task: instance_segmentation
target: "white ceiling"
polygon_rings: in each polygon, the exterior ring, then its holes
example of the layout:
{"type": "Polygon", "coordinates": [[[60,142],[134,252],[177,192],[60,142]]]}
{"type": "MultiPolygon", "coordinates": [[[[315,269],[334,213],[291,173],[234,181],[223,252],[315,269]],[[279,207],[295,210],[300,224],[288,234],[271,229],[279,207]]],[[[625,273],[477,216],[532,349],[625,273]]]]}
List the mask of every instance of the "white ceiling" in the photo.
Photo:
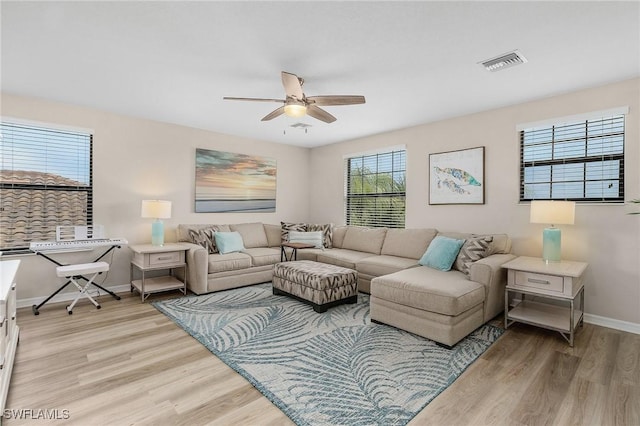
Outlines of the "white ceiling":
{"type": "Polygon", "coordinates": [[[640,2],[316,2],[17,2],[1,1],[1,85],[4,92],[78,104],[124,114],[262,140],[309,147],[356,138],[640,76],[640,2]],[[307,96],[337,94],[365,95],[365,105],[325,107],[339,120],[329,125],[309,117],[294,119],[283,116],[266,123],[259,120],[279,104],[223,101],[223,96],[285,98],[279,75],[282,69],[305,78],[304,90],[307,96]],[[519,49],[529,62],[500,72],[488,72],[476,63],[515,49],[519,49]],[[312,125],[307,132],[289,127],[298,122],[312,125]]]}

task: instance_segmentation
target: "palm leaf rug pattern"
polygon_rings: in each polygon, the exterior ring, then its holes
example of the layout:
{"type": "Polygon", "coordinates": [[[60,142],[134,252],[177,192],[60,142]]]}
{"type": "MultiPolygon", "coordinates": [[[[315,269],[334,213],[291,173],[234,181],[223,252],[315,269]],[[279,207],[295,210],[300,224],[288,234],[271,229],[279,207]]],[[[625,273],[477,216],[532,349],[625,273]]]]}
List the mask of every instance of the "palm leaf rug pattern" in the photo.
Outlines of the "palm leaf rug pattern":
{"type": "Polygon", "coordinates": [[[244,377],[298,425],[405,425],[434,398],[445,389],[503,333],[503,329],[490,325],[482,326],[449,350],[437,346],[433,341],[384,325],[371,324],[369,317],[369,295],[359,294],[357,304],[341,305],[319,315],[309,306],[284,296],[273,296],[270,283],[199,296],[190,296],[152,303],[156,308],[175,322],[224,362],[244,377]]]}

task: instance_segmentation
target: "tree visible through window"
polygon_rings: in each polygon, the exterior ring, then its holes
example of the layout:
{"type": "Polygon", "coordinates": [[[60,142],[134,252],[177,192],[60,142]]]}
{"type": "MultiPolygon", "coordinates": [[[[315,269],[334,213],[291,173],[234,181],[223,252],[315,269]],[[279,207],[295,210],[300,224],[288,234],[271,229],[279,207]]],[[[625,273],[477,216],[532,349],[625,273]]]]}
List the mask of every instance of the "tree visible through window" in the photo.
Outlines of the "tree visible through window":
{"type": "Polygon", "coordinates": [[[624,114],[611,117],[583,121],[568,124],[530,129],[520,131],[521,164],[520,171],[520,201],[554,199],[579,201],[624,202],[624,149],[625,127],[624,114]]]}
{"type": "Polygon", "coordinates": [[[31,241],[55,240],[57,225],[92,225],[92,135],[88,134],[14,123],[1,122],[0,130],[0,250],[7,252],[25,250],[31,241]]]}
{"type": "Polygon", "coordinates": [[[379,154],[358,156],[346,159],[345,164],[346,221],[347,225],[356,225],[378,227],[404,228],[405,224],[406,160],[406,150],[397,150],[379,154]]]}

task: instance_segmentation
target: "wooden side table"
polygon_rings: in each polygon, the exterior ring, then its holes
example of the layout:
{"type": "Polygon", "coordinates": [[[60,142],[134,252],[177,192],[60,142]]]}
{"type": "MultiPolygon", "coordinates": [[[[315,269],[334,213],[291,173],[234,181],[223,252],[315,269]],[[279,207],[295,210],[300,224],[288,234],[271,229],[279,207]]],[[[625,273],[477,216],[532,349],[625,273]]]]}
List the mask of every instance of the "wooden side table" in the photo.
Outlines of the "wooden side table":
{"type": "Polygon", "coordinates": [[[173,244],[166,244],[162,246],[156,246],[148,244],[142,245],[129,245],[130,249],[134,252],[134,256],[131,262],[130,277],[131,287],[131,292],[135,289],[140,293],[142,302],[152,293],[174,290],[178,289],[186,295],[187,287],[187,270],[185,258],[188,247],[182,244],[177,243],[173,244]],[[158,270],[169,270],[168,275],[160,276],[149,278],[145,277],[145,273],[158,270]],[[183,268],[184,273],[184,277],[183,281],[178,280],[173,274],[173,270],[177,268],[183,268]],[[138,269],[141,273],[141,279],[134,281],[134,268],[138,269]]]}
{"type": "Polygon", "coordinates": [[[281,245],[281,262],[288,261],[293,261],[297,260],[297,249],[314,248],[316,245],[305,243],[299,243],[283,242],[281,245]],[[290,255],[287,255],[286,248],[292,248],[290,255]]]}
{"type": "Polygon", "coordinates": [[[584,320],[584,287],[583,276],[588,264],[583,262],[566,261],[547,263],[542,258],[526,257],[519,257],[502,265],[508,272],[508,281],[505,290],[505,328],[516,322],[525,323],[557,331],[568,341],[569,345],[573,348],[575,329],[576,325],[582,325],[584,320]],[[510,294],[519,294],[521,298],[519,302],[510,309],[510,294]],[[535,299],[546,299],[560,301],[560,304],[552,304],[537,300],[526,299],[528,295],[535,299]],[[576,310],[576,301],[579,297],[579,305],[576,310]]]}

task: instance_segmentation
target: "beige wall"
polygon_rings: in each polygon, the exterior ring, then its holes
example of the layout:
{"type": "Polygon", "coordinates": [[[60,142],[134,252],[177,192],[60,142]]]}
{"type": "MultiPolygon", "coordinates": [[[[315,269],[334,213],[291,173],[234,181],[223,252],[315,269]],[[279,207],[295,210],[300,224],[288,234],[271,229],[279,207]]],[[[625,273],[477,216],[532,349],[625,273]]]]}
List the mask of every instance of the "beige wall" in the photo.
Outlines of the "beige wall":
{"type": "MultiPolygon", "coordinates": [[[[541,236],[544,225],[529,224],[529,206],[518,204],[519,144],[516,125],[624,106],[630,107],[626,122],[625,156],[627,199],[640,198],[640,142],[640,118],[639,114],[640,78],[504,108],[438,122],[365,138],[312,149],[310,186],[314,195],[310,200],[310,221],[344,223],[343,202],[343,159],[345,155],[398,145],[407,145],[407,227],[434,227],[441,230],[456,230],[481,233],[507,232],[513,239],[513,252],[519,255],[539,256],[541,252],[541,236]],[[428,201],[428,154],[473,147],[485,146],[485,174],[486,192],[484,205],[453,206],[429,206],[428,201]]],[[[577,205],[575,226],[562,226],[564,259],[587,261],[590,265],[586,278],[586,311],[592,318],[599,316],[640,325],[640,217],[627,215],[629,205],[577,205]]]]}
{"type": "MultiPolygon", "coordinates": [[[[104,225],[108,236],[127,238],[130,243],[146,243],[150,242],[151,220],[140,218],[141,199],[159,199],[172,200],[172,218],[165,221],[166,241],[176,241],[176,225],[182,223],[234,223],[258,221],[278,224],[280,220],[303,221],[308,217],[308,176],[309,149],[261,141],[244,139],[186,127],[117,115],[95,110],[6,94],[2,94],[1,116],[94,130],[94,223],[104,225]],[[275,213],[240,213],[234,214],[194,213],[195,148],[211,149],[271,157],[277,159],[277,205],[275,213]]],[[[54,265],[39,257],[29,255],[19,257],[23,260],[18,276],[17,299],[40,298],[48,295],[64,282],[55,277],[54,265]]],[[[113,264],[105,283],[106,287],[128,284],[130,251],[125,247],[115,252],[113,264]]],[[[57,255],[65,263],[92,261],[91,253],[57,255]]]]}
{"type": "MultiPolygon", "coordinates": [[[[225,223],[258,221],[277,223],[281,220],[343,223],[343,156],[398,145],[407,146],[407,227],[435,227],[439,229],[478,232],[508,232],[513,238],[513,251],[520,255],[540,255],[542,226],[528,223],[529,206],[518,204],[518,151],[517,124],[629,105],[626,144],[626,175],[627,199],[640,197],[640,120],[639,116],[640,80],[636,79],[523,104],[438,122],[310,150],[266,142],[250,140],[180,126],[121,116],[80,107],[3,94],[1,115],[94,130],[94,181],[95,223],[104,224],[109,235],[126,237],[132,244],[150,241],[150,222],[139,217],[142,198],[157,198],[173,200],[173,217],[165,222],[168,242],[175,240],[175,226],[180,223],[225,223]],[[275,157],[278,162],[277,212],[257,214],[197,214],[193,212],[194,157],[196,147],[275,157]],[[475,206],[428,206],[428,154],[476,146],[486,146],[486,204],[475,206]]],[[[640,217],[627,215],[630,207],[617,205],[579,205],[576,210],[576,225],[562,227],[564,258],[589,261],[586,289],[586,312],[592,316],[640,324],[640,217]]],[[[32,255],[22,256],[23,264],[19,274],[18,299],[43,298],[62,284],[47,261],[32,255]]],[[[125,248],[116,252],[112,269],[106,281],[107,286],[122,285],[128,282],[130,251],[125,248]]],[[[62,262],[86,261],[87,255],[60,255],[62,262]]]]}

